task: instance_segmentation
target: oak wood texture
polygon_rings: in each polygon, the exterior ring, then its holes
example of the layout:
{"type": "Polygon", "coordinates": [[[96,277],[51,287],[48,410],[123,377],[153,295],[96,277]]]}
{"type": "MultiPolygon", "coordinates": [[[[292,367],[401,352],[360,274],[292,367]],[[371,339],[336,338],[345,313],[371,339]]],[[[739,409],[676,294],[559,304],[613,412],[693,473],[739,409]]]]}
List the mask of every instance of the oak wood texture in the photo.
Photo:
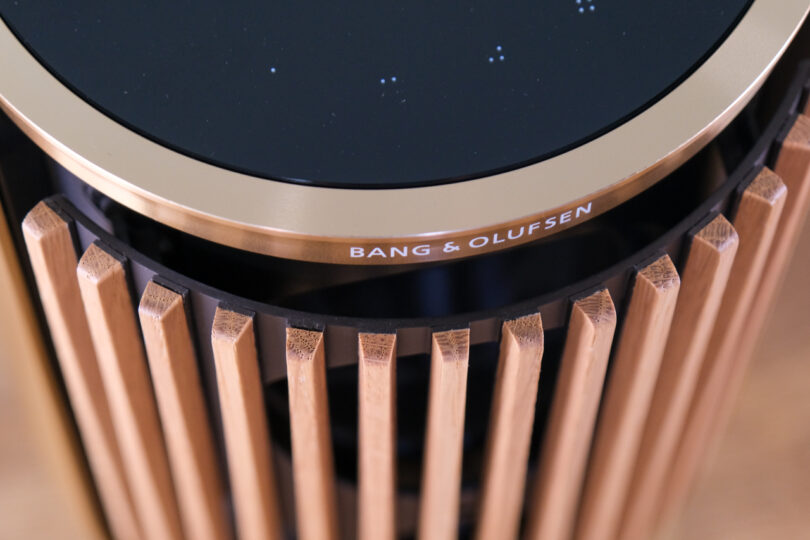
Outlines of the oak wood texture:
{"type": "Polygon", "coordinates": [[[396,537],[396,335],[360,333],[358,337],[358,402],[359,406],[358,421],[359,427],[358,440],[358,536],[361,540],[392,539],[396,537]]]}
{"type": "Polygon", "coordinates": [[[788,267],[796,249],[800,232],[810,209],[810,116],[800,115],[785,138],[775,165],[775,173],[783,180],[788,192],[768,257],[743,330],[737,344],[737,366],[728,377],[724,398],[719,406],[714,431],[719,432],[725,427],[731,415],[736,397],[740,390],[756,343],[766,322],[773,310],[773,300],[782,285],[788,267]]]}
{"type": "MultiPolygon", "coordinates": [[[[6,363],[11,369],[4,374],[12,376],[8,383],[19,398],[18,407],[7,409],[9,417],[32,434],[37,447],[37,458],[42,458],[43,472],[59,496],[68,519],[55,522],[62,534],[73,534],[93,540],[104,537],[102,511],[95,499],[91,476],[86,469],[80,442],[76,435],[70,412],[58,385],[49,353],[33,308],[31,296],[17,257],[22,255],[15,248],[4,210],[0,205],[0,288],[3,307],[0,311],[0,363],[6,363]]],[[[111,491],[107,490],[107,500],[101,504],[112,508],[115,504],[130,504],[125,510],[134,529],[127,529],[125,521],[110,525],[125,534],[138,532],[130,500],[124,492],[120,501],[109,501],[111,491]]],[[[35,216],[28,222],[32,230],[32,249],[37,251],[40,258],[44,257],[43,237],[50,232],[47,221],[40,230],[35,216]]],[[[110,453],[103,457],[88,457],[92,475],[103,476],[105,464],[115,463],[109,460],[110,453]]],[[[14,447],[24,451],[11,424],[4,427],[5,436],[14,447]]],[[[7,470],[21,470],[20,463],[6,459],[4,465],[7,470]]],[[[15,512],[0,523],[25,518],[10,507],[7,512],[15,512]]],[[[52,278],[41,263],[38,270],[45,282],[52,278]]],[[[32,485],[29,478],[20,476],[20,484],[32,485]]],[[[124,486],[122,471],[119,467],[119,486],[124,486]]],[[[92,417],[87,421],[88,429],[93,429],[94,423],[92,417]]],[[[4,482],[11,490],[14,482],[4,482]]],[[[84,441],[93,437],[80,435],[84,441]]],[[[97,452],[106,451],[103,446],[97,452]]],[[[68,275],[73,276],[72,268],[68,275]]]]}
{"type": "Polygon", "coordinates": [[[135,311],[129,289],[123,264],[95,243],[85,251],[76,270],[94,347],[101,369],[102,380],[109,400],[115,429],[144,536],[155,539],[183,539],[177,504],[172,484],[169,466],[141,339],[135,318],[135,311]]]}
{"type": "Polygon", "coordinates": [[[26,217],[23,223],[24,237],[59,364],[86,453],[111,530],[117,538],[134,539],[141,537],[141,531],[127,479],[107,397],[103,387],[101,371],[95,354],[76,276],[77,259],[68,223],[44,203],[39,203],[26,217]]]}
{"type": "Polygon", "coordinates": [[[272,460],[269,431],[267,424],[257,354],[252,317],[227,309],[217,307],[212,328],[212,342],[231,489],[238,536],[241,540],[281,539],[281,521],[272,460]]]}
{"type": "Polygon", "coordinates": [[[461,482],[462,450],[470,342],[468,329],[435,332],[432,336],[431,367],[429,388],[427,421],[418,527],[418,537],[422,540],[442,540],[456,538],[458,531],[458,522],[461,482]]]}
{"type": "Polygon", "coordinates": [[[649,538],[656,516],[655,495],[665,488],[666,476],[688,413],[690,404],[734,260],[739,242],[737,233],[725,217],[718,215],[695,235],[691,244],[682,275],[682,282],[675,313],[640,447],[619,533],[619,538],[640,539],[649,538]]]}
{"type": "Polygon", "coordinates": [[[526,537],[535,540],[562,540],[570,538],[572,531],[603,386],[617,319],[615,309],[608,290],[603,289],[573,303],[553,401],[536,474],[528,512],[529,516],[526,537]]]}
{"type": "Polygon", "coordinates": [[[737,347],[750,314],[750,308],[760,282],[788,192],[782,180],[770,170],[764,168],[742,194],[733,222],[739,236],[739,246],[732,269],[690,406],[687,418],[666,480],[667,490],[660,494],[656,506],[664,524],[678,510],[685,497],[709,445],[717,422],[718,408],[723,402],[728,389],[728,381],[737,366],[737,347]]]}
{"type": "Polygon", "coordinates": [[[182,295],[150,281],[141,298],[138,310],[148,361],[180,507],[184,528],[189,538],[204,540],[220,540],[230,538],[229,526],[225,513],[224,494],[209,421],[207,417],[203,393],[182,295]]]}
{"type": "Polygon", "coordinates": [[[481,540],[513,538],[517,536],[523,504],[526,475],[544,344],[542,322],[539,314],[535,314],[503,323],[497,372],[491,410],[476,533],[476,538],[481,540]]]}
{"type": "MultiPolygon", "coordinates": [[[[789,194],[785,202],[769,256],[764,268],[760,284],[752,302],[751,313],[741,337],[738,347],[739,354],[746,357],[742,360],[746,364],[764,324],[773,308],[772,301],[784,279],[784,275],[795,250],[799,233],[810,209],[810,120],[806,110],[804,115],[799,115],[783,141],[774,169],[775,173],[782,179],[786,186],[789,194]]],[[[745,369],[741,369],[737,378],[730,382],[730,396],[736,395],[736,389],[741,385],[745,369]]],[[[726,415],[730,413],[731,402],[725,407],[726,415]]]]}
{"type": "Polygon", "coordinates": [[[759,287],[752,301],[751,316],[747,324],[740,347],[741,353],[749,354],[770,311],[772,299],[775,295],[794,252],[800,231],[810,209],[810,117],[800,114],[784,139],[773,171],[783,180],[789,195],[785,202],[768,257],[764,267],[759,287]]]}
{"type": "Polygon", "coordinates": [[[680,285],[678,274],[670,258],[664,255],[637,273],[618,346],[612,361],[608,383],[599,418],[574,538],[582,540],[612,539],[616,534],[647,414],[672,320],[680,285]]]}
{"type": "Polygon", "coordinates": [[[293,328],[287,328],[286,359],[288,379],[295,498],[298,536],[305,540],[324,540],[336,538],[338,533],[334,471],[326,384],[324,344],[323,333],[293,328]]]}

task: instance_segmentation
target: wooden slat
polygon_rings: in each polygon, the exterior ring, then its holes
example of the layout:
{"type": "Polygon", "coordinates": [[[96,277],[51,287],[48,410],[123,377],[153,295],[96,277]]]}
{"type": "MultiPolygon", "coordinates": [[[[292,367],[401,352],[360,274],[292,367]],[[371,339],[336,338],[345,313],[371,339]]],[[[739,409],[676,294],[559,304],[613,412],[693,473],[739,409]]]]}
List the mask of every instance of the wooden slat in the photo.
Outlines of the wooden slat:
{"type": "Polygon", "coordinates": [[[103,383],[109,400],[115,428],[128,478],[145,536],[156,539],[178,539],[183,537],[163,439],[140,336],[123,264],[94,243],[85,251],[76,270],[96,355],[100,364],[103,383]]]}
{"type": "Polygon", "coordinates": [[[700,466],[717,424],[718,409],[723,402],[729,388],[728,382],[735,370],[739,342],[743,336],[746,323],[751,315],[751,305],[758,288],[785,202],[789,195],[785,185],[777,175],[768,169],[764,169],[743,193],[733,222],[740,239],[739,247],[695,391],[683,432],[667,478],[667,489],[656,504],[659,515],[669,516],[679,508],[700,466]]]}
{"type": "Polygon", "coordinates": [[[281,522],[272,461],[269,431],[267,424],[254,333],[253,319],[247,315],[217,307],[212,328],[212,341],[221,414],[223,426],[233,502],[239,538],[243,540],[281,539],[281,522]]]}
{"type": "Polygon", "coordinates": [[[224,495],[214,450],[212,434],[206,412],[204,398],[182,296],[151,281],[143,293],[138,311],[154,388],[180,507],[184,528],[190,538],[205,540],[229,539],[230,534],[222,500],[224,495]]]}
{"type": "Polygon", "coordinates": [[[441,540],[457,538],[460,494],[467,378],[469,359],[469,329],[435,332],[432,337],[431,366],[426,433],[418,531],[419,538],[423,540],[441,540]]]}
{"type": "MultiPolygon", "coordinates": [[[[100,377],[75,278],[76,258],[67,223],[42,202],[28,214],[23,223],[23,230],[32,266],[69,398],[101,503],[113,533],[121,539],[133,539],[139,537],[139,529],[111,422],[106,396],[100,389],[100,377]],[[71,331],[74,322],[84,333],[74,338],[71,331]],[[78,354],[83,349],[90,354],[78,354]]],[[[69,411],[62,397],[34,311],[3,210],[0,205],[0,289],[3,293],[3,308],[0,312],[0,339],[4,353],[20,376],[14,383],[25,398],[26,409],[37,413],[34,418],[41,445],[57,472],[58,487],[63,488],[66,512],[72,514],[79,530],[74,532],[90,539],[102,538],[104,533],[100,509],[95,503],[91,481],[83,465],[82,450],[75,437],[69,411]]]]}
{"type": "Polygon", "coordinates": [[[359,402],[359,435],[358,474],[359,478],[358,523],[360,540],[393,539],[396,533],[396,334],[374,334],[360,333],[358,338],[359,402]]]}
{"type": "Polygon", "coordinates": [[[538,540],[565,540],[571,536],[587,460],[616,324],[616,312],[609,292],[605,289],[578,300],[573,304],[554,397],[539,462],[531,502],[527,538],[538,540]]]}
{"type": "Polygon", "coordinates": [[[748,339],[746,343],[747,349],[740,349],[750,352],[770,310],[770,304],[782,281],[798,240],[799,233],[810,209],[810,116],[800,115],[788,133],[781,147],[774,169],[775,174],[781,178],[787,189],[789,195],[785,201],[769,254],[763,270],[760,284],[751,304],[751,315],[744,334],[748,339]]]}
{"type": "Polygon", "coordinates": [[[286,359],[288,380],[292,445],[294,485],[298,534],[303,540],[325,540],[336,538],[338,532],[333,460],[326,383],[323,333],[292,328],[287,328],[286,359]]]}
{"type": "Polygon", "coordinates": [[[492,403],[483,477],[482,492],[479,507],[476,537],[480,540],[498,540],[517,536],[524,496],[525,482],[537,395],[544,341],[541,317],[536,314],[515,320],[505,322],[502,327],[499,360],[492,403]]]}
{"type": "Polygon", "coordinates": [[[638,272],[617,349],[613,359],[605,397],[601,410],[590,463],[583,492],[583,497],[575,537],[579,539],[613,539],[617,531],[625,498],[665,345],[671,324],[680,284],[677,272],[669,257],[665,255],[638,272]]]}
{"type": "Polygon", "coordinates": [[[691,244],[683,274],[681,289],[667,345],[662,362],[625,507],[619,538],[635,539],[649,537],[656,515],[656,494],[666,488],[664,482],[686,418],[697,381],[728,280],[739,242],[739,237],[731,224],[720,214],[695,235],[691,244]]]}

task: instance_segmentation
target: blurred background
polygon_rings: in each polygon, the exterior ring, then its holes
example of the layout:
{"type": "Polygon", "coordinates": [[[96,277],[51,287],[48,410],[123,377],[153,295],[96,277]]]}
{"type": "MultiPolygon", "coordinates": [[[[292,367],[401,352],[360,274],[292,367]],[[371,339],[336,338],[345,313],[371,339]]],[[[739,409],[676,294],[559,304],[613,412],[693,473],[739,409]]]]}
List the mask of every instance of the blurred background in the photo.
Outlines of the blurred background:
{"type": "MultiPolygon", "coordinates": [[[[689,539],[776,539],[785,540],[810,538],[810,356],[810,286],[807,277],[810,272],[810,226],[809,222],[805,227],[787,277],[759,342],[755,356],[729,425],[721,435],[681,515],[662,536],[662,540],[689,539]]],[[[37,415],[25,407],[24,388],[18,385],[19,364],[8,357],[8,348],[0,344],[0,540],[82,539],[80,519],[71,513],[75,507],[65,501],[71,495],[60,490],[46,442],[39,438],[33,422],[37,415]]]]}

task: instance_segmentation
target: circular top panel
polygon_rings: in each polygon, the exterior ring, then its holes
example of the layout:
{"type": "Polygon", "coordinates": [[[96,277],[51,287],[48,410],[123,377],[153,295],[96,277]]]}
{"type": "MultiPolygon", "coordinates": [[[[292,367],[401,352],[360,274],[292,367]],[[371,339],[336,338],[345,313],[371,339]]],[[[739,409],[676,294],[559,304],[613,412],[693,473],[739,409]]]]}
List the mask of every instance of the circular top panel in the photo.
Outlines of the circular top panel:
{"type": "Polygon", "coordinates": [[[367,6],[362,9],[297,2],[292,7],[213,5],[197,2],[182,9],[155,2],[124,7],[98,1],[81,7],[45,0],[36,4],[0,0],[0,106],[40,147],[79,178],[127,207],[165,224],[212,241],[263,254],[308,261],[347,264],[407,264],[467,257],[521,245],[578,225],[641,192],[687,160],[724,128],[760,87],[807,16],[810,0],[716,0],[702,3],[692,0],[561,0],[514,7],[367,6]]]}
{"type": "Polygon", "coordinates": [[[444,183],[491,175],[540,161],[586,142],[644,110],[696,69],[724,39],[747,10],[751,0],[556,0],[549,2],[332,2],[324,0],[289,2],[244,1],[240,2],[68,2],[53,0],[33,2],[0,1],[3,20],[33,55],[66,86],[102,112],[149,139],[194,158],[262,178],[333,187],[395,188],[444,183]]]}

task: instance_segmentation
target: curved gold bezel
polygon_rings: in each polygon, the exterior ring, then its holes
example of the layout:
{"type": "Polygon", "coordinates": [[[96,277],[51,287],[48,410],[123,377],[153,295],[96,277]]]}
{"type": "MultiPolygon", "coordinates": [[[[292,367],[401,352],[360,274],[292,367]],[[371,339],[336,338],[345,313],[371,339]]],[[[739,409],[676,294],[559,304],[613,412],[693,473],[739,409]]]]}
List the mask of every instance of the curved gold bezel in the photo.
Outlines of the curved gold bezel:
{"type": "Polygon", "coordinates": [[[756,1],[721,46],[686,80],[656,104],[610,132],[572,150],[539,163],[489,177],[457,183],[416,188],[365,190],[315,187],[261,179],[210,165],[166,148],[118,124],[72,93],[40,64],[1,22],[0,32],[0,106],[38,145],[75,175],[122,204],[157,221],[211,241],[262,254],[316,262],[351,264],[395,264],[425,262],[480,254],[531,241],[562,230],[604,212],[653,184],[688,159],[729,123],[754,94],[794,36],[810,8],[807,0],[756,1]]]}

